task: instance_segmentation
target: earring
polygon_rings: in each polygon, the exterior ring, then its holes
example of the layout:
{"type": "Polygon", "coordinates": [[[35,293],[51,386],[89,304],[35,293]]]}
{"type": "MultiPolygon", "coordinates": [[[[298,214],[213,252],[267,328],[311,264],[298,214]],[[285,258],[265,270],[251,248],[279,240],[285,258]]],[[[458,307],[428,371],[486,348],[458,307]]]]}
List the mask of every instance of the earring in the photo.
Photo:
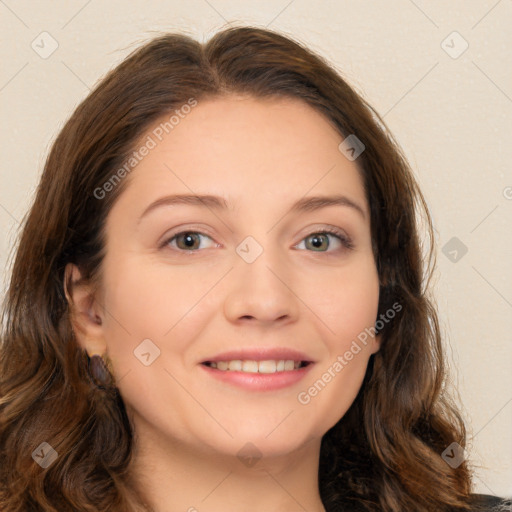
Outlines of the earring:
{"type": "Polygon", "coordinates": [[[89,358],[88,369],[89,375],[93,383],[100,389],[106,389],[111,387],[115,387],[115,380],[113,374],[111,361],[107,354],[103,357],[99,355],[94,355],[89,358]]]}

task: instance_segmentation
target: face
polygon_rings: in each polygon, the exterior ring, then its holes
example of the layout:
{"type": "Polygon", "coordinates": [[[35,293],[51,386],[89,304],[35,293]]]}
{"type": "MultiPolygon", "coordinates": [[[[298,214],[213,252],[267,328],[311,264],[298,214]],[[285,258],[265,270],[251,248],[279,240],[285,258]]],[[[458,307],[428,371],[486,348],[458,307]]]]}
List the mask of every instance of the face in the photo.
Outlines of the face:
{"type": "Polygon", "coordinates": [[[104,347],[112,360],[118,387],[137,429],[177,445],[194,447],[204,452],[235,455],[249,441],[264,455],[280,455],[293,452],[313,438],[319,438],[345,414],[360,388],[370,355],[378,350],[378,339],[367,335],[364,344],[360,336],[376,323],[379,290],[378,277],[371,245],[369,210],[357,162],[348,160],[337,148],[343,139],[322,115],[298,99],[261,100],[233,96],[201,101],[167,133],[151,128],[141,140],[156,142],[127,178],[129,182],[108,216],[106,225],[107,247],[98,315],[102,320],[84,343],[104,347]],[[155,203],[166,196],[191,195],[218,196],[213,200],[155,203]],[[310,362],[301,369],[288,370],[290,363],[257,363],[261,360],[297,360],[310,362]],[[233,362],[225,371],[225,361],[247,361],[244,370],[281,371],[266,374],[236,371],[241,363],[233,362]],[[306,202],[310,197],[344,196],[338,203],[306,202]]]}

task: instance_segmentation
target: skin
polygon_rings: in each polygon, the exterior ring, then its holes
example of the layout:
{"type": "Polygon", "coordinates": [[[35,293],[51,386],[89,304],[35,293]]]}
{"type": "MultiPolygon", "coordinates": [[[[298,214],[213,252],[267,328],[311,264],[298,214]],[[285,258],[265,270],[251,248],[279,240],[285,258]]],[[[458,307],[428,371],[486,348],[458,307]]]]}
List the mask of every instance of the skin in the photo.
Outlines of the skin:
{"type": "MultiPolygon", "coordinates": [[[[365,329],[376,324],[379,292],[378,275],[371,247],[369,211],[357,162],[348,160],[337,148],[343,138],[323,115],[298,99],[256,99],[240,95],[200,101],[130,173],[128,186],[106,218],[107,247],[100,290],[76,286],[67,298],[75,305],[74,326],[79,343],[90,354],[109,354],[119,389],[137,434],[132,473],[147,503],[157,512],[192,511],[324,511],[317,484],[321,437],[344,415],[360,389],[370,355],[379,350],[379,337],[371,338],[331,381],[305,405],[296,398],[323,375],[365,329]],[[306,377],[296,384],[277,391],[249,391],[211,378],[199,363],[219,352],[244,346],[293,347],[306,353],[316,362],[306,377]],[[230,207],[224,211],[189,205],[166,205],[154,210],[138,222],[143,211],[159,197],[181,193],[213,194],[226,198],[230,207]],[[335,194],[343,194],[362,207],[364,216],[353,208],[338,205],[301,213],[287,213],[293,202],[306,196],[335,194]],[[249,235],[264,249],[252,264],[241,258],[235,248],[249,235]],[[133,352],[148,337],[160,349],[160,356],[146,367],[133,352]],[[325,235],[319,247],[312,244],[313,235],[330,226],[338,228],[351,238],[355,248],[347,250],[335,235],[325,235]],[[236,455],[249,442],[258,450],[259,460],[251,468],[236,455]],[[202,233],[187,251],[183,235],[161,248],[161,244],[183,230],[202,233]]],[[[81,274],[71,263],[67,268],[75,280],[81,274]]]]}

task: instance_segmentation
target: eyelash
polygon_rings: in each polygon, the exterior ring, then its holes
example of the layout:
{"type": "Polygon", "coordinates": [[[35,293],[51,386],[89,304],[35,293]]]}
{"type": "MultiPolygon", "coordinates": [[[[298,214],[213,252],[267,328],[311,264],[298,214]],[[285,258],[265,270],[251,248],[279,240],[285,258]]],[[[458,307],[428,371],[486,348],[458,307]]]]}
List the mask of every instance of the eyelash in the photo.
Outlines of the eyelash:
{"type": "MultiPolygon", "coordinates": [[[[313,235],[328,234],[336,236],[344,247],[345,249],[350,250],[354,249],[354,245],[351,239],[345,234],[341,231],[335,228],[326,228],[319,231],[313,231],[304,237],[301,242],[313,235]]],[[[160,249],[164,249],[166,247],[176,238],[181,235],[188,234],[196,234],[204,236],[211,238],[210,236],[204,233],[197,231],[189,230],[185,230],[174,234],[169,238],[168,238],[161,244],[160,249]]],[[[173,249],[179,252],[190,253],[199,252],[199,250],[192,250],[188,251],[180,249],[173,249]]],[[[309,251],[312,252],[317,252],[321,253],[334,252],[332,251],[309,251]]]]}

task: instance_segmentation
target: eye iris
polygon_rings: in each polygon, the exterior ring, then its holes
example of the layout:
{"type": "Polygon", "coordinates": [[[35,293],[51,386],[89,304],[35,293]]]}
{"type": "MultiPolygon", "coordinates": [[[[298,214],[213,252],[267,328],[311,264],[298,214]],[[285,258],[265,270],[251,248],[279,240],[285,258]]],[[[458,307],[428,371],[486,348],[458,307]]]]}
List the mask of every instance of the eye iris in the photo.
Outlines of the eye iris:
{"type": "Polygon", "coordinates": [[[177,237],[178,242],[180,239],[185,240],[185,248],[188,249],[193,248],[194,244],[194,242],[198,240],[198,235],[194,233],[183,233],[177,237]]]}
{"type": "Polygon", "coordinates": [[[322,242],[322,238],[328,241],[328,237],[326,235],[322,234],[313,234],[315,235],[311,235],[309,238],[312,242],[313,247],[315,248],[319,248],[318,243],[321,247],[322,242]]]}

